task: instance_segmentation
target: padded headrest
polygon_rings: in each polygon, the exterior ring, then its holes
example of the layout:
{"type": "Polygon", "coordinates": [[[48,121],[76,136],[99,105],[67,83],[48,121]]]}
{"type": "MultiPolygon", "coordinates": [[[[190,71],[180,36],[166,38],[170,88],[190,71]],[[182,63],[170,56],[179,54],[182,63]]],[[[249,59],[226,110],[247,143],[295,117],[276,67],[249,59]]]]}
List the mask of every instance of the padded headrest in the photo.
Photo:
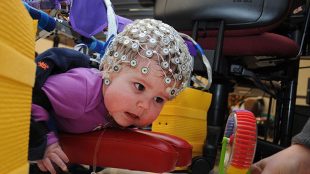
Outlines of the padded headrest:
{"type": "Polygon", "coordinates": [[[173,26],[178,30],[192,30],[193,21],[197,20],[202,21],[209,21],[221,19],[224,19],[228,29],[234,29],[247,28],[260,27],[270,25],[278,22],[282,20],[287,15],[292,3],[292,0],[220,0],[190,0],[157,0],[155,6],[155,18],[167,23],[173,26]]]}

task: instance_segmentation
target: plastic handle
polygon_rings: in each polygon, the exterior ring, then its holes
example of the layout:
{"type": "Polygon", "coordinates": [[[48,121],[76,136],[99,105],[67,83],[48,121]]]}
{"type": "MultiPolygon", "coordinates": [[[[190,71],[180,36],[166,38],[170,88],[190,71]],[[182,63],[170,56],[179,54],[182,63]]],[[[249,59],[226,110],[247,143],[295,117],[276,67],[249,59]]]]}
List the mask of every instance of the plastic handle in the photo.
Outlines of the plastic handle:
{"type": "Polygon", "coordinates": [[[219,167],[219,174],[225,174],[225,166],[224,168],[225,164],[224,163],[226,152],[227,143],[229,142],[229,138],[225,137],[223,137],[222,144],[221,154],[220,158],[219,167]]]}
{"type": "Polygon", "coordinates": [[[24,4],[29,13],[32,18],[38,20],[38,24],[39,28],[47,31],[50,32],[54,30],[56,26],[56,22],[54,18],[50,17],[49,15],[42,11],[34,8],[32,7],[28,4],[24,2],[24,4]]]}
{"type": "Polygon", "coordinates": [[[85,43],[91,51],[98,53],[101,55],[103,55],[105,51],[106,47],[106,42],[101,41],[94,38],[89,38],[89,39],[84,41],[85,43]]]}

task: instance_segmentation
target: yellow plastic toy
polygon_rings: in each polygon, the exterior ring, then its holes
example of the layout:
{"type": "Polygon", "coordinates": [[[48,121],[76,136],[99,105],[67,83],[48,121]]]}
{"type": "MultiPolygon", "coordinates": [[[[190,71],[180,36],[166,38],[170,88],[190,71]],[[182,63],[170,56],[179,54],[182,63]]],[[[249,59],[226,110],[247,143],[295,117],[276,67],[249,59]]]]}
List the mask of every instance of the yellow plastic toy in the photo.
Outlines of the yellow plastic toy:
{"type": "Polygon", "coordinates": [[[206,128],[207,122],[207,112],[211,103],[212,94],[199,90],[191,88],[187,88],[182,92],[173,100],[166,103],[158,118],[153,122],[152,127],[152,131],[166,133],[178,136],[188,141],[193,147],[193,152],[192,156],[198,156],[202,154],[203,145],[207,132],[206,128]]]}
{"type": "Polygon", "coordinates": [[[27,158],[28,152],[28,142],[30,119],[31,100],[32,88],[34,84],[35,74],[34,54],[36,25],[23,5],[21,0],[12,0],[8,1],[1,1],[0,8],[0,62],[0,137],[1,141],[0,146],[0,174],[23,174],[28,173],[29,167],[27,158]]]}

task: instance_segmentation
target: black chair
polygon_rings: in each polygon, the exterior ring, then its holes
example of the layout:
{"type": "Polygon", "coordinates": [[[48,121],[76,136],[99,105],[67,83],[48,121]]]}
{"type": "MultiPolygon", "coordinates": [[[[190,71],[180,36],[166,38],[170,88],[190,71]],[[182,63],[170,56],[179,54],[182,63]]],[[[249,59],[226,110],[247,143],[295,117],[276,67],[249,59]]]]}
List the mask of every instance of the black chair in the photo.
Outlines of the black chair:
{"type": "MultiPolygon", "coordinates": [[[[303,45],[305,45],[306,29],[309,22],[309,13],[307,12],[302,15],[291,15],[296,2],[291,0],[194,0],[190,1],[186,0],[156,0],[155,5],[155,18],[167,23],[171,25],[180,31],[191,33],[193,38],[201,44],[206,51],[213,66],[213,82],[210,91],[213,95],[211,106],[208,113],[207,130],[207,135],[202,157],[197,157],[193,159],[192,168],[193,173],[208,173],[214,166],[217,153],[228,112],[227,105],[228,95],[233,89],[234,84],[253,86],[261,89],[277,100],[274,130],[274,138],[272,143],[262,140],[258,140],[256,155],[256,160],[266,157],[290,145],[292,134],[292,126],[294,115],[298,72],[300,55],[303,53],[303,45]],[[288,21],[290,22],[290,32],[285,35],[274,32],[288,21]]],[[[195,62],[194,70],[196,74],[203,75],[207,75],[200,62],[195,62]]],[[[309,9],[308,2],[305,10],[309,9]]]]}

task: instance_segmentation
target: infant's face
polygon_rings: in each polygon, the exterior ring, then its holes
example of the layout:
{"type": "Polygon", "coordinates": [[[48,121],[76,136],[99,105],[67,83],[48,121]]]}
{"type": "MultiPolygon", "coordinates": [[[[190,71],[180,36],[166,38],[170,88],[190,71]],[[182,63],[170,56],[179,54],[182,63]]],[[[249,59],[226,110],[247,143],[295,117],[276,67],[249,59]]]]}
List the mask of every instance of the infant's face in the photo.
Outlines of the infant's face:
{"type": "Polygon", "coordinates": [[[169,95],[166,91],[168,85],[164,83],[163,77],[163,73],[160,67],[156,65],[155,61],[151,61],[149,67],[149,71],[146,75],[141,73],[142,66],[146,66],[148,63],[148,61],[140,59],[137,67],[131,68],[125,65],[122,66],[122,70],[120,72],[111,74],[111,84],[107,86],[103,85],[104,102],[107,109],[117,123],[122,126],[125,127],[133,125],[139,127],[146,126],[150,124],[156,119],[160,112],[165,102],[169,99],[169,95]]]}

